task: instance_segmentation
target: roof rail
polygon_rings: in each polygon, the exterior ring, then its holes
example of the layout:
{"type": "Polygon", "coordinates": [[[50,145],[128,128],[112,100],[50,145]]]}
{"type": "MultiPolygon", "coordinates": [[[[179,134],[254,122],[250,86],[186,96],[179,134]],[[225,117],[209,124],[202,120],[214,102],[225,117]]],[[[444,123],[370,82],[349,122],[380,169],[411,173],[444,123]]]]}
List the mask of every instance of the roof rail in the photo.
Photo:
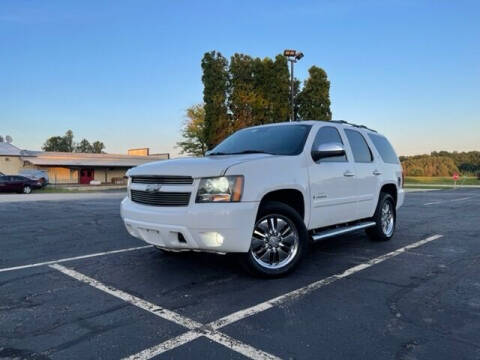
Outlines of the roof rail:
{"type": "Polygon", "coordinates": [[[360,125],[348,122],[344,120],[331,120],[331,122],[336,123],[344,124],[359,128],[362,128],[373,132],[377,132],[376,130],[369,128],[364,125],[360,125]]]}

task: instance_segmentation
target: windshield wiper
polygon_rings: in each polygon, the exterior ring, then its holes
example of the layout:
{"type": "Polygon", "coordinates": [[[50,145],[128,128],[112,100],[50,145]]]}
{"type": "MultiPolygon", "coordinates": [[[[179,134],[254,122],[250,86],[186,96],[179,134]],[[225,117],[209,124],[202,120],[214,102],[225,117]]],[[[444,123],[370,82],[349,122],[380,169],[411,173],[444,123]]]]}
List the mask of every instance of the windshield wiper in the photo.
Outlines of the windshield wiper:
{"type": "Polygon", "coordinates": [[[258,153],[261,154],[265,154],[276,155],[276,154],[260,150],[246,150],[242,151],[233,153],[230,154],[254,154],[258,153]]]}
{"type": "Polygon", "coordinates": [[[265,151],[257,150],[243,150],[245,151],[227,153],[223,152],[213,152],[208,154],[208,156],[223,155],[229,155],[248,154],[265,154],[276,155],[278,154],[270,153],[265,151]]]}
{"type": "Polygon", "coordinates": [[[209,153],[205,156],[209,156],[222,155],[230,155],[230,153],[218,152],[213,152],[209,153]]]}

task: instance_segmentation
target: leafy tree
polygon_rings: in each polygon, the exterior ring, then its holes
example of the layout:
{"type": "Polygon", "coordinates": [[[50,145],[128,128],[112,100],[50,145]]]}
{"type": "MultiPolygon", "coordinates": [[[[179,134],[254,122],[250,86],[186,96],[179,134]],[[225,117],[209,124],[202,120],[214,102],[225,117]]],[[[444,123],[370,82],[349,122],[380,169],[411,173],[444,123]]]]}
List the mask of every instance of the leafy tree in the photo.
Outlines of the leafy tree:
{"type": "Polygon", "coordinates": [[[309,77],[305,82],[304,86],[298,97],[298,111],[300,119],[311,120],[331,120],[332,116],[330,108],[330,100],[329,95],[330,83],[328,80],[326,72],[322,69],[316,66],[312,66],[309,70],[309,77]]]}
{"type": "Polygon", "coordinates": [[[196,156],[203,156],[207,150],[207,140],[205,128],[205,109],[203,104],[196,104],[186,109],[186,120],[184,123],[182,131],[183,140],[177,143],[177,146],[181,149],[181,153],[196,156]]]}
{"type": "Polygon", "coordinates": [[[75,146],[73,140],[74,135],[73,134],[72,130],[69,130],[65,133],[64,138],[65,144],[68,152],[73,152],[75,148],[75,146]]]}
{"type": "Polygon", "coordinates": [[[46,141],[42,147],[43,151],[64,152],[72,152],[74,148],[73,139],[73,132],[69,129],[64,136],[55,136],[51,137],[46,141]]]}
{"type": "Polygon", "coordinates": [[[42,147],[42,150],[46,151],[59,152],[70,152],[93,153],[102,153],[105,146],[102,142],[96,141],[92,144],[86,139],[82,139],[82,141],[77,144],[73,141],[74,137],[72,130],[68,130],[64,136],[55,136],[48,138],[42,147]]]}
{"type": "Polygon", "coordinates": [[[75,152],[84,153],[91,153],[93,152],[93,148],[89,141],[86,139],[82,139],[75,148],[75,152]]]}
{"type": "Polygon", "coordinates": [[[205,121],[205,137],[207,140],[207,147],[210,149],[221,141],[230,132],[229,119],[227,112],[227,97],[229,78],[227,70],[228,62],[219,52],[213,51],[204,54],[201,65],[203,72],[202,81],[204,85],[205,121]]]}
{"type": "Polygon", "coordinates": [[[105,146],[103,142],[99,141],[96,141],[92,143],[92,152],[95,153],[103,153],[103,151],[105,148],[105,146]]]}

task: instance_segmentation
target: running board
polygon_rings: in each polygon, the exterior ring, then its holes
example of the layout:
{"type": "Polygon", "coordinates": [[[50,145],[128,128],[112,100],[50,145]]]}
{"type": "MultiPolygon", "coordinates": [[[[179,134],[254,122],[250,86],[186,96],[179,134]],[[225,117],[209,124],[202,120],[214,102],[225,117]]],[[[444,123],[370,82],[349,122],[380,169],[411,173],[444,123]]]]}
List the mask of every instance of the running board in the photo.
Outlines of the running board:
{"type": "Polygon", "coordinates": [[[312,235],[313,240],[316,241],[328,238],[358,230],[368,228],[373,226],[377,224],[373,221],[369,221],[367,222],[363,222],[339,228],[331,229],[322,231],[312,235]]]}

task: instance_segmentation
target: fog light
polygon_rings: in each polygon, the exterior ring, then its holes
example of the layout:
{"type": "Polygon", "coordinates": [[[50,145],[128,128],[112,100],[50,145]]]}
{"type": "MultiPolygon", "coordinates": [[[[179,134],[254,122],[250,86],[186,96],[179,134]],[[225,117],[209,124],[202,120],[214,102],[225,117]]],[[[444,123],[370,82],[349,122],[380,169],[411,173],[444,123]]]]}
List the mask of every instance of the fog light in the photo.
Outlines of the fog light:
{"type": "Polygon", "coordinates": [[[218,247],[223,245],[224,239],[224,238],[220,233],[216,232],[204,232],[206,233],[201,233],[200,236],[205,244],[210,247],[218,247]]]}

